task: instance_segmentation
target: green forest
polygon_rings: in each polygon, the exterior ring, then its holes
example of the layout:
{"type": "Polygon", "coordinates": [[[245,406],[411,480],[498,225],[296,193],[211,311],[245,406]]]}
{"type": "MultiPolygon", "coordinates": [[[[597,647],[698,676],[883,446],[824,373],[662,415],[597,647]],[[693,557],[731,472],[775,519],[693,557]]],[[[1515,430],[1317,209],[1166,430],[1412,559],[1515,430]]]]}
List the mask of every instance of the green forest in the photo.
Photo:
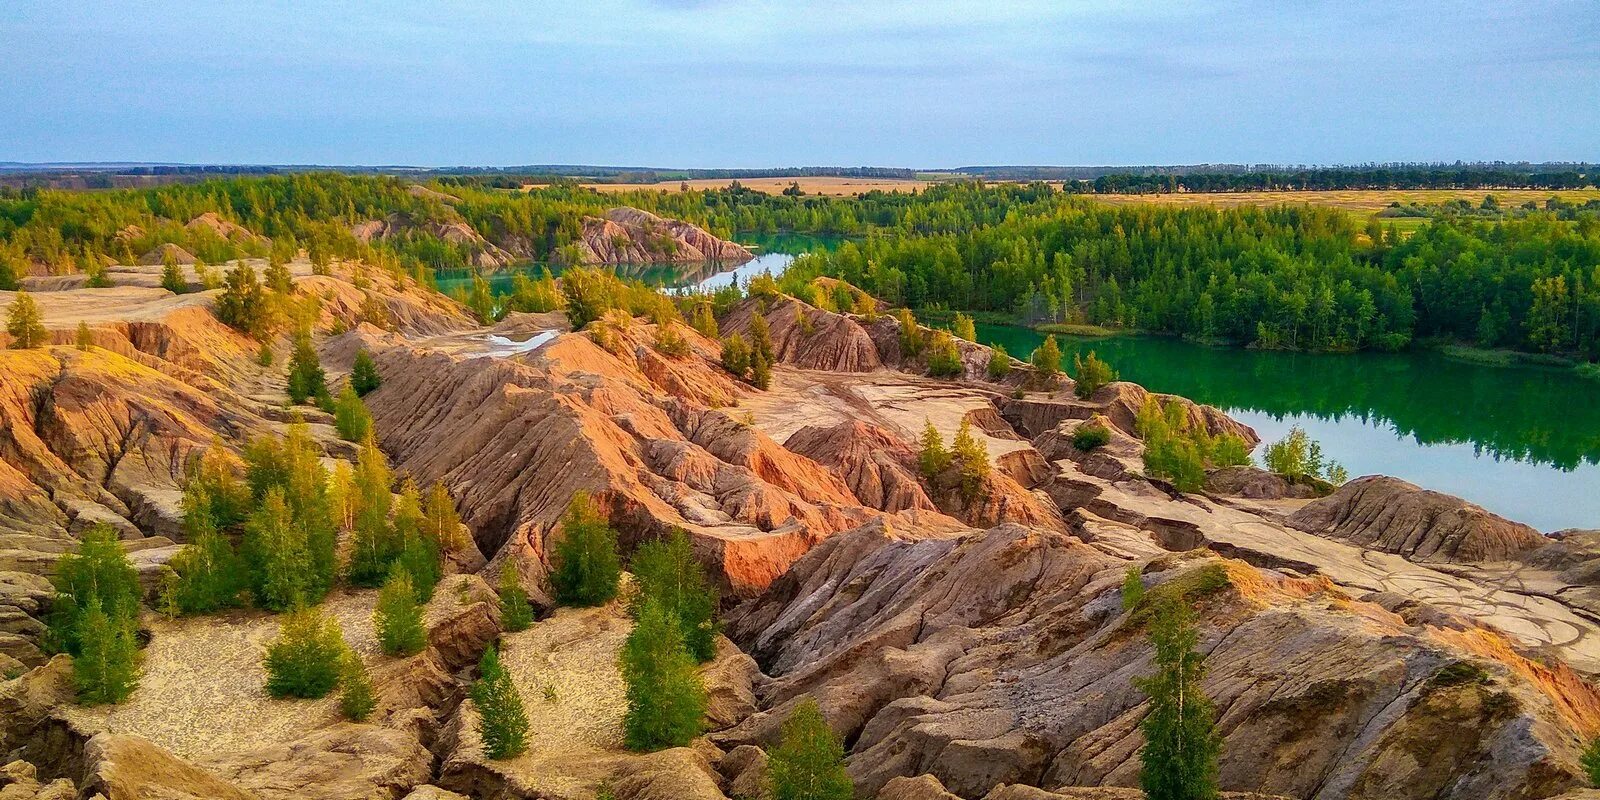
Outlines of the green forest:
{"type": "Polygon", "coordinates": [[[1230,208],[1108,205],[1043,184],[952,182],[914,193],[873,192],[845,198],[755,192],[735,184],[712,191],[602,193],[565,183],[516,192],[464,178],[421,186],[397,177],[304,173],[284,176],[237,177],[135,190],[85,191],[34,189],[0,191],[0,286],[25,273],[87,271],[106,260],[130,264],[164,243],[177,244],[208,263],[307,250],[313,260],[359,257],[421,276],[433,270],[466,268],[486,243],[473,237],[447,237],[444,227],[463,223],[520,259],[557,261],[582,232],[582,218],[622,204],[693,222],[719,235],[789,231],[849,237],[839,248],[801,258],[790,269],[799,277],[826,274],[843,278],[897,305],[989,312],[1013,321],[1086,323],[1269,348],[1312,350],[1399,349],[1426,338],[1600,360],[1600,212],[1588,207],[1519,208],[1516,215],[1437,214],[1407,233],[1373,219],[1365,227],[1344,211],[1305,205],[1230,208]],[[207,212],[257,233],[227,237],[189,221],[207,212]],[[351,228],[369,220],[390,220],[390,235],[364,243],[351,228]]]}

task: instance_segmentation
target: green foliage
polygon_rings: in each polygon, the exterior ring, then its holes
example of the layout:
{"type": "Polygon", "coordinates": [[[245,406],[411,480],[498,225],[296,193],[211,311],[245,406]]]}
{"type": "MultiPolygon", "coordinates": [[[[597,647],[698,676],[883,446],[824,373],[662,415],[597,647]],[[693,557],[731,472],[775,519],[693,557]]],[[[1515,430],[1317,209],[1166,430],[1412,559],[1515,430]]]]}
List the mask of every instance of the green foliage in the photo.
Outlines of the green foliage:
{"type": "Polygon", "coordinates": [[[141,591],[136,573],[113,528],[99,522],[85,531],[77,552],[65,554],[57,561],[52,581],[56,594],[51,604],[47,645],[54,651],[78,655],[85,616],[91,607],[97,607],[116,625],[135,625],[138,619],[141,591]]]}
{"type": "Polygon", "coordinates": [[[190,542],[167,563],[176,576],[172,600],[180,612],[188,614],[205,613],[239,605],[241,594],[247,583],[243,565],[229,540],[218,531],[212,512],[213,504],[204,483],[192,480],[185,489],[183,501],[185,531],[190,542]]]}
{"type": "Polygon", "coordinates": [[[426,645],[427,632],[422,623],[422,609],[418,601],[409,572],[397,564],[391,570],[387,579],[380,590],[373,617],[373,622],[383,653],[394,656],[408,656],[421,651],[426,645]]]}
{"type": "Polygon", "coordinates": [[[769,752],[768,773],[768,787],[772,800],[851,800],[854,796],[854,787],[844,767],[844,753],[841,741],[831,730],[814,700],[807,697],[798,704],[783,724],[780,743],[769,752]]]}
{"type": "Polygon", "coordinates": [[[667,323],[656,326],[653,346],[656,350],[664,355],[675,358],[683,358],[689,356],[690,348],[688,341],[678,329],[676,323],[668,322],[667,323]]]}
{"type": "Polygon", "coordinates": [[[1139,606],[1145,595],[1145,587],[1142,580],[1142,567],[1136,564],[1128,567],[1125,572],[1121,595],[1121,603],[1124,611],[1131,611],[1139,606]]]}
{"type": "Polygon", "coordinates": [[[543,267],[537,280],[531,279],[524,273],[513,274],[511,295],[505,300],[508,310],[527,313],[543,313],[561,309],[563,301],[561,292],[548,268],[543,267]]]}
{"type": "Polygon", "coordinates": [[[1150,697],[1150,708],[1140,726],[1146,742],[1140,753],[1141,762],[1140,783],[1147,797],[1153,800],[1214,800],[1217,796],[1217,761],[1221,742],[1215,731],[1214,709],[1199,683],[1204,675],[1203,656],[1195,650],[1198,638],[1190,608],[1181,601],[1165,596],[1157,602],[1149,635],[1155,651],[1156,674],[1135,680],[1136,686],[1150,697]]]}
{"type": "Polygon", "coordinates": [[[633,556],[630,566],[639,590],[630,609],[636,620],[645,602],[654,601],[676,619],[680,627],[684,645],[697,662],[704,662],[714,658],[719,627],[714,618],[718,603],[717,591],[708,583],[684,531],[675,528],[665,540],[648,542],[640,546],[633,556]]]}
{"type": "Polygon", "coordinates": [[[296,608],[281,618],[278,637],[269,645],[265,661],[268,678],[266,689],[272,697],[320,698],[332,691],[340,680],[347,648],[337,619],[315,606],[296,608]]]}
{"type": "Polygon", "coordinates": [[[716,339],[719,334],[719,327],[710,302],[699,302],[694,304],[690,319],[691,327],[708,338],[716,339]]]}
{"type": "Polygon", "coordinates": [[[91,597],[80,618],[79,649],[72,661],[74,683],[79,704],[94,705],[121,702],[129,697],[137,686],[139,677],[139,656],[135,633],[136,619],[124,615],[112,616],[103,611],[98,597],[91,597]]]}
{"type": "Polygon", "coordinates": [[[328,478],[317,447],[303,423],[295,422],[283,439],[263,438],[252,441],[246,448],[246,474],[257,509],[246,526],[242,552],[257,603],[272,610],[285,610],[300,602],[317,603],[332,587],[336,579],[335,530],[327,489],[328,478]]]}
{"type": "Polygon", "coordinates": [[[1076,396],[1082,399],[1088,398],[1101,388],[1118,378],[1109,365],[1097,358],[1095,352],[1091,350],[1086,359],[1074,355],[1075,389],[1076,396]]]}
{"type": "Polygon", "coordinates": [[[437,543],[441,553],[459,553],[471,545],[463,532],[460,518],[447,488],[441,483],[435,482],[429,489],[424,501],[422,527],[423,533],[437,543]]]}
{"type": "Polygon", "coordinates": [[[266,609],[282,612],[306,602],[312,593],[310,555],[304,530],[296,524],[282,488],[275,486],[267,490],[260,507],[247,523],[244,544],[246,558],[254,582],[253,589],[257,604],[266,609]]]}
{"type": "Polygon", "coordinates": [[[424,531],[424,518],[421,493],[414,481],[407,479],[395,504],[391,522],[396,538],[400,543],[401,551],[395,562],[408,573],[419,602],[425,603],[430,600],[437,585],[442,578],[442,551],[437,539],[424,531]]]}
{"type": "Polygon", "coordinates": [[[658,324],[667,319],[677,319],[678,315],[672,301],[655,289],[637,280],[624,280],[609,270],[589,267],[573,266],[563,271],[560,282],[568,318],[574,330],[580,330],[586,325],[602,318],[611,310],[619,310],[631,316],[649,316],[658,324]]]}
{"type": "Polygon", "coordinates": [[[750,326],[752,357],[752,369],[754,365],[755,358],[758,354],[768,365],[775,363],[776,359],[773,344],[771,340],[768,322],[762,314],[753,313],[751,317],[750,326]]]}
{"type": "Polygon", "coordinates": [[[391,490],[393,479],[386,460],[373,439],[367,438],[359,455],[354,475],[353,529],[348,578],[354,584],[368,587],[380,585],[388,576],[391,564],[403,553],[405,543],[397,533],[390,519],[393,500],[391,490]]]}
{"type": "Polygon", "coordinates": [[[1012,369],[1011,358],[1003,346],[996,342],[991,348],[990,356],[987,365],[987,373],[991,380],[1001,380],[1008,376],[1012,369]]]}
{"type": "Polygon", "coordinates": [[[363,348],[357,354],[354,361],[350,378],[350,385],[359,396],[364,397],[381,385],[381,378],[371,354],[363,348]]]}
{"type": "Polygon", "coordinates": [[[188,292],[188,283],[175,259],[169,251],[163,254],[163,269],[160,281],[160,286],[174,294],[182,294],[188,292]]]}
{"type": "Polygon", "coordinates": [[[341,439],[353,442],[362,442],[372,434],[373,421],[370,413],[353,385],[347,385],[339,394],[335,402],[335,428],[341,439]]]}
{"type": "Polygon", "coordinates": [[[1030,362],[1035,369],[1047,379],[1052,378],[1061,373],[1061,352],[1053,334],[1047,336],[1045,340],[1030,356],[1030,362]]]}
{"type": "Polygon", "coordinates": [[[48,345],[50,341],[50,334],[43,324],[43,317],[31,295],[24,291],[18,290],[15,294],[8,310],[6,330],[10,340],[9,349],[30,349],[48,345]]]}
{"type": "Polygon", "coordinates": [[[509,632],[520,632],[530,627],[533,621],[533,611],[526,591],[522,588],[518,573],[514,566],[507,564],[502,566],[497,588],[503,628],[509,632]]]}
{"type": "Polygon", "coordinates": [[[283,259],[275,253],[271,253],[268,258],[268,264],[264,273],[265,285],[273,291],[283,295],[289,294],[293,289],[293,278],[283,259]]]}
{"type": "Polygon", "coordinates": [[[85,288],[110,288],[114,286],[107,269],[103,264],[91,263],[85,266],[86,278],[85,288]]]}
{"type": "Polygon", "coordinates": [[[751,355],[751,351],[744,338],[735,331],[723,340],[721,359],[724,369],[741,379],[746,379],[749,371],[751,355]]]}
{"type": "Polygon", "coordinates": [[[218,297],[214,309],[215,314],[221,322],[247,335],[263,340],[269,332],[270,312],[267,299],[253,268],[241,260],[228,273],[223,293],[218,297]]]}
{"type": "Polygon", "coordinates": [[[935,331],[929,336],[926,347],[929,372],[932,376],[946,378],[960,376],[965,371],[955,339],[946,331],[935,331]]]}
{"type": "Polygon", "coordinates": [[[898,325],[899,342],[902,354],[906,357],[915,357],[921,353],[925,343],[922,331],[918,324],[912,311],[908,308],[901,308],[896,313],[896,318],[898,325]]]}
{"type": "Polygon", "coordinates": [[[0,250],[0,291],[17,291],[21,270],[9,255],[0,250]]]}
{"type": "Polygon", "coordinates": [[[209,507],[210,524],[220,530],[229,528],[242,522],[247,517],[253,501],[252,489],[239,478],[240,464],[228,451],[219,437],[214,437],[212,442],[190,466],[185,488],[198,484],[209,507]]]}
{"type": "Polygon", "coordinates": [[[75,337],[75,345],[78,350],[86,352],[94,345],[93,334],[86,321],[80,321],[77,327],[75,337]]]}
{"type": "Polygon", "coordinates": [[[953,318],[951,331],[954,336],[969,342],[977,342],[977,337],[974,320],[970,315],[958,313],[953,318]]]}
{"type": "Polygon", "coordinates": [[[941,435],[931,422],[925,418],[925,428],[920,440],[919,459],[919,470],[925,479],[932,481],[950,465],[953,456],[945,446],[941,435]]]}
{"type": "Polygon", "coordinates": [[[299,405],[327,394],[326,377],[318,356],[311,343],[309,329],[300,329],[293,335],[293,343],[289,365],[287,390],[291,403],[299,405]]]}
{"type": "Polygon", "coordinates": [[[1148,475],[1166,478],[1180,491],[1191,492],[1200,490],[1206,484],[1206,466],[1230,466],[1250,463],[1248,450],[1244,441],[1234,434],[1211,435],[1204,426],[1192,423],[1183,406],[1177,401],[1163,403],[1153,396],[1147,398],[1136,419],[1136,429],[1145,444],[1144,463],[1148,475]]]}
{"type": "Polygon", "coordinates": [[[621,572],[616,533],[600,514],[591,497],[583,492],[573,497],[562,522],[563,536],[555,543],[552,560],[554,567],[551,577],[556,601],[570,606],[598,606],[616,597],[621,572]]]}
{"type": "Polygon", "coordinates": [[[470,691],[471,698],[479,714],[478,733],[483,742],[486,755],[491,759],[500,760],[515,757],[526,749],[528,722],[523,704],[510,675],[501,664],[496,649],[492,646],[485,650],[479,664],[480,676],[470,691]]]}
{"type": "Polygon", "coordinates": [[[1580,764],[1583,769],[1591,787],[1600,788],[1600,737],[1592,738],[1583,751],[1580,758],[1580,764]]]}
{"type": "Polygon", "coordinates": [[[376,699],[369,675],[359,656],[353,652],[347,650],[342,658],[339,679],[339,704],[342,715],[349,721],[360,722],[367,720],[376,708],[376,699]]]}
{"type": "Polygon", "coordinates": [[[693,657],[685,646],[681,625],[675,616],[656,599],[646,596],[638,608],[635,626],[624,645],[620,663],[627,690],[627,708],[624,721],[625,744],[631,750],[646,751],[686,745],[701,732],[707,701],[704,685],[693,657]]]}
{"type": "Polygon", "coordinates": [[[1073,447],[1082,452],[1090,452],[1109,443],[1111,436],[1109,429],[1103,424],[1096,422],[1081,424],[1074,430],[1071,439],[1073,447]]]}
{"type": "Polygon", "coordinates": [[[1283,439],[1269,445],[1264,454],[1264,461],[1268,469],[1294,481],[1316,478],[1328,481],[1337,485],[1349,477],[1343,466],[1324,458],[1320,444],[1310,438],[1304,430],[1296,424],[1283,439]]]}
{"type": "Polygon", "coordinates": [[[963,497],[969,503],[980,497],[983,492],[985,482],[991,471],[987,448],[973,435],[969,421],[963,417],[953,442],[951,454],[953,461],[959,469],[963,497]]]}
{"type": "Polygon", "coordinates": [[[761,349],[756,348],[751,357],[750,378],[751,384],[756,388],[764,391],[770,388],[771,380],[770,362],[761,349]]]}

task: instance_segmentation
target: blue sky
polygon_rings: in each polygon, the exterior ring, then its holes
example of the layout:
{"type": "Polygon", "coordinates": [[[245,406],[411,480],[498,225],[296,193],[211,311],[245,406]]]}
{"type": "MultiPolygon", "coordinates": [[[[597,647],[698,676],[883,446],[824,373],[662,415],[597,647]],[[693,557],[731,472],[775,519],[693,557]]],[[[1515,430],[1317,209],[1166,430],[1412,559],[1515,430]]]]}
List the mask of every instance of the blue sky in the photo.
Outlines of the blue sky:
{"type": "Polygon", "coordinates": [[[451,165],[561,163],[675,166],[1110,164],[1226,162],[1330,163],[1450,159],[1600,160],[1600,4],[1591,0],[1499,2],[998,2],[603,0],[577,3],[507,2],[117,2],[6,0],[0,14],[0,161],[129,160],[198,162],[451,165]]]}

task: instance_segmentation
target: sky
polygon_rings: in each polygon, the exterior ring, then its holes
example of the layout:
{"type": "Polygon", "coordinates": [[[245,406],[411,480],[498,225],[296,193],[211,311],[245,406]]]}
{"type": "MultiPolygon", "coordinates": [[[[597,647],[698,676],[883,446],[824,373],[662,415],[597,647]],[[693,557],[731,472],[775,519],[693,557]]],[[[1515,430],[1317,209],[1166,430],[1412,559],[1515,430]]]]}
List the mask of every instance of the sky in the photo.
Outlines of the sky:
{"type": "Polygon", "coordinates": [[[1191,2],[986,2],[863,0],[588,0],[584,2],[367,2],[5,0],[0,6],[0,161],[129,161],[430,166],[556,164],[743,168],[810,165],[932,167],[1001,164],[1351,163],[1404,160],[1600,160],[1600,3],[1593,0],[1191,2]]]}

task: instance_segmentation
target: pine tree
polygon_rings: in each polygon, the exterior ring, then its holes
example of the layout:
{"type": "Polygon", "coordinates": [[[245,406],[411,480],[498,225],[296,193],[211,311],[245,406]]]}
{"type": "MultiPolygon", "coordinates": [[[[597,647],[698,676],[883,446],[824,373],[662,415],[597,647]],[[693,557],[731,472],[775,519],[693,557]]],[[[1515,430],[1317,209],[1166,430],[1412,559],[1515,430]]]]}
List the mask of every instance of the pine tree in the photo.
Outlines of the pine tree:
{"type": "Polygon", "coordinates": [[[335,402],[335,429],[339,436],[346,441],[357,442],[364,441],[372,432],[373,423],[370,413],[356,390],[348,384],[339,394],[335,402]]]}
{"type": "Polygon", "coordinates": [[[217,318],[225,324],[241,332],[259,339],[265,337],[267,316],[266,301],[254,269],[241,259],[227,275],[224,291],[217,299],[214,310],[217,318]]]}
{"type": "Polygon", "coordinates": [[[288,394],[292,404],[299,405],[327,394],[326,378],[318,357],[311,343],[309,330],[303,327],[294,333],[288,376],[288,394]]]}
{"type": "Polygon", "coordinates": [[[500,605],[502,625],[507,632],[520,632],[530,627],[533,621],[533,612],[526,592],[521,585],[516,568],[510,564],[504,564],[501,569],[497,590],[500,605]]]}
{"type": "Polygon", "coordinates": [[[946,449],[941,436],[930,420],[925,419],[925,428],[920,442],[919,469],[925,479],[932,481],[951,464],[952,454],[946,449]]]}
{"type": "Polygon", "coordinates": [[[160,281],[160,286],[175,294],[182,294],[188,291],[188,284],[180,268],[171,252],[167,251],[162,256],[163,269],[160,281]]]}
{"type": "Polygon", "coordinates": [[[135,571],[114,530],[108,525],[99,522],[85,532],[77,552],[65,554],[58,560],[52,581],[56,594],[51,606],[47,644],[55,651],[78,655],[84,616],[91,605],[97,606],[116,624],[136,624],[142,592],[135,571]]]}
{"type": "Polygon", "coordinates": [[[315,606],[297,608],[281,618],[279,636],[269,647],[265,662],[268,675],[267,692],[274,697],[320,698],[326,695],[339,683],[344,655],[348,650],[336,619],[315,606]]]}
{"type": "Polygon", "coordinates": [[[528,722],[522,701],[511,677],[501,664],[495,647],[491,646],[485,650],[479,665],[480,677],[469,693],[479,715],[478,731],[488,758],[498,760],[515,757],[526,749],[528,722]]]}
{"type": "Polygon", "coordinates": [[[1061,372],[1061,359],[1062,355],[1054,335],[1048,335],[1045,340],[1032,354],[1030,361],[1037,371],[1046,378],[1053,378],[1061,372]]]}
{"type": "Polygon", "coordinates": [[[1217,796],[1217,764],[1220,742],[1214,730],[1214,709],[1199,684],[1204,674],[1203,656],[1194,650],[1198,640],[1190,609],[1181,598],[1162,596],[1157,602],[1149,634],[1155,650],[1156,674],[1135,680],[1138,688],[1150,696],[1150,710],[1140,725],[1146,741],[1141,753],[1140,785],[1151,800],[1214,800],[1217,796]]]}
{"type": "Polygon", "coordinates": [[[6,329],[10,339],[9,348],[14,349],[30,349],[48,345],[50,341],[50,334],[43,324],[43,319],[36,303],[30,294],[19,289],[15,294],[8,312],[6,329]]]}
{"type": "Polygon", "coordinates": [[[85,608],[80,624],[79,653],[72,659],[73,677],[80,705],[93,705],[122,702],[131,695],[138,683],[138,651],[132,619],[108,616],[102,609],[98,598],[93,598],[85,608]]]}
{"type": "Polygon", "coordinates": [[[392,476],[386,460],[373,439],[369,437],[362,448],[354,475],[355,515],[349,571],[350,582],[363,586],[378,586],[386,579],[391,563],[402,553],[404,544],[397,536],[390,519],[393,496],[391,492],[392,476]]]}
{"type": "Polygon", "coordinates": [[[716,590],[707,582],[687,536],[682,529],[674,528],[665,540],[649,542],[639,547],[632,559],[631,566],[638,592],[631,611],[637,617],[644,602],[655,601],[678,620],[686,648],[697,662],[706,662],[715,656],[718,626],[714,618],[718,602],[716,590]]]}
{"type": "Polygon", "coordinates": [[[723,341],[722,354],[722,364],[725,369],[736,377],[742,379],[746,378],[749,370],[751,353],[748,345],[743,337],[736,332],[731,334],[723,341]]]}
{"type": "Polygon", "coordinates": [[[311,564],[304,533],[295,523],[282,487],[275,486],[267,490],[259,508],[247,523],[244,543],[245,557],[253,583],[252,587],[257,604],[266,609],[283,612],[307,601],[311,594],[311,564]]]}
{"type": "Polygon", "coordinates": [[[1086,359],[1074,355],[1074,362],[1076,377],[1075,394],[1080,398],[1087,399],[1104,386],[1116,380],[1116,375],[1107,363],[1098,359],[1094,351],[1090,351],[1086,359]]]}
{"type": "Polygon", "coordinates": [[[701,732],[707,700],[704,685],[694,660],[685,646],[680,625],[675,617],[656,600],[646,597],[640,607],[636,624],[625,643],[620,661],[627,690],[627,708],[624,721],[625,744],[629,749],[644,751],[686,745],[701,732]]]}
{"type": "Polygon", "coordinates": [[[706,337],[714,339],[719,336],[719,328],[710,303],[706,301],[696,304],[691,315],[691,326],[706,337]]]}
{"type": "Polygon", "coordinates": [[[268,263],[264,275],[266,285],[273,291],[283,295],[289,294],[293,288],[293,278],[283,259],[275,252],[271,252],[268,257],[268,263]]]}
{"type": "Polygon", "coordinates": [[[1012,367],[1011,360],[1003,345],[996,342],[992,347],[987,367],[987,374],[993,380],[1001,380],[1010,374],[1012,367]]]}
{"type": "Polygon", "coordinates": [[[392,522],[401,550],[396,562],[408,572],[419,602],[426,603],[431,599],[435,588],[442,578],[441,552],[436,539],[423,531],[423,518],[421,494],[414,481],[407,479],[395,504],[392,522]]]}
{"type": "Polygon", "coordinates": [[[601,516],[590,496],[580,492],[572,499],[562,523],[563,535],[555,544],[553,553],[554,569],[551,578],[556,599],[560,604],[572,606],[596,606],[606,603],[616,596],[621,571],[617,549],[616,533],[601,516]]]}
{"type": "Polygon", "coordinates": [[[435,482],[430,488],[425,498],[422,527],[425,534],[437,543],[442,553],[449,554],[457,553],[466,549],[469,543],[462,531],[462,525],[454,503],[447,488],[441,483],[435,482]]]}
{"type": "Polygon", "coordinates": [[[751,384],[761,390],[766,390],[770,387],[771,379],[771,371],[769,361],[762,351],[758,349],[751,354],[751,384]]]}
{"type": "Polygon", "coordinates": [[[768,770],[769,789],[772,800],[851,800],[854,796],[854,787],[844,767],[844,751],[840,741],[827,724],[814,700],[806,697],[790,714],[783,725],[781,742],[770,751],[768,770]]]}
{"type": "Polygon", "coordinates": [[[346,719],[356,722],[365,721],[376,708],[376,700],[369,675],[359,656],[355,653],[347,650],[342,658],[339,681],[340,695],[339,700],[341,712],[346,719]]]}
{"type": "Polygon", "coordinates": [[[986,447],[973,435],[969,421],[963,417],[953,442],[951,454],[954,462],[958,467],[961,476],[963,495],[967,502],[971,502],[981,494],[985,482],[990,472],[990,464],[986,447]]]}
{"type": "Polygon", "coordinates": [[[78,350],[86,352],[90,350],[94,343],[93,334],[86,321],[80,321],[77,328],[75,338],[75,343],[78,350]]]}
{"type": "Polygon", "coordinates": [[[767,321],[763,315],[758,313],[753,313],[750,324],[752,359],[753,364],[755,354],[759,354],[768,365],[775,363],[775,355],[767,321]]]}
{"type": "Polygon", "coordinates": [[[418,602],[409,573],[400,566],[396,565],[380,590],[372,621],[384,653],[394,656],[408,656],[419,652],[425,647],[427,634],[422,622],[422,609],[418,602]]]}
{"type": "Polygon", "coordinates": [[[355,358],[350,379],[350,383],[357,395],[364,397],[381,385],[381,378],[371,354],[364,349],[358,352],[355,358]]]}

